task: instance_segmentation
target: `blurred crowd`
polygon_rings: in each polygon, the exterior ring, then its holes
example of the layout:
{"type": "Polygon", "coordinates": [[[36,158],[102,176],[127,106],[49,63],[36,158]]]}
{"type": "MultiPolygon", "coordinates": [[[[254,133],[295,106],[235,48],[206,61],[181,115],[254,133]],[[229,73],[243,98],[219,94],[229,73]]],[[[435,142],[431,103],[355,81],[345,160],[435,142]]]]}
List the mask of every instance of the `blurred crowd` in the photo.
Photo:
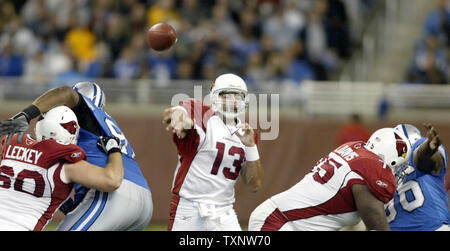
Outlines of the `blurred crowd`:
{"type": "Polygon", "coordinates": [[[436,7],[426,18],[423,29],[423,33],[416,45],[415,52],[408,69],[407,81],[410,83],[448,84],[450,80],[450,0],[436,0],[436,7]]]}
{"type": "Polygon", "coordinates": [[[174,79],[212,79],[224,72],[234,72],[244,77],[251,85],[263,80],[291,80],[299,84],[304,79],[327,80],[351,54],[355,43],[354,33],[360,26],[366,15],[376,4],[375,0],[203,0],[18,0],[11,1],[0,0],[0,76],[22,76],[26,82],[34,84],[45,83],[50,79],[57,84],[92,78],[115,78],[124,80],[146,78],[167,80],[174,79]],[[164,52],[151,51],[146,43],[146,29],[159,22],[169,23],[177,30],[178,40],[176,46],[164,52]]]}

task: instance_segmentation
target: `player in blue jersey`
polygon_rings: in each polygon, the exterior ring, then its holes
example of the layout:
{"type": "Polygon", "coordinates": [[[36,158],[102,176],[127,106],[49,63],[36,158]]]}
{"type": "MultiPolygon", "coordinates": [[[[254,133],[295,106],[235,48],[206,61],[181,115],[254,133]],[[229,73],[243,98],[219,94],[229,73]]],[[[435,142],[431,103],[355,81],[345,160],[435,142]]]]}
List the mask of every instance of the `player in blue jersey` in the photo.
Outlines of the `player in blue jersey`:
{"type": "Polygon", "coordinates": [[[71,108],[77,116],[80,128],[78,144],[86,153],[88,162],[104,167],[109,157],[97,148],[96,143],[99,136],[115,136],[121,140],[124,172],[124,178],[119,188],[113,192],[107,193],[77,185],[74,187],[75,191],[74,200],[69,203],[64,204],[61,208],[67,215],[58,227],[58,230],[142,230],[149,224],[153,211],[153,205],[151,193],[147,182],[134,158],[134,152],[116,121],[103,110],[105,103],[105,96],[102,90],[96,83],[88,82],[81,82],[76,84],[72,88],[65,86],[52,89],[40,96],[29,106],[9,120],[0,122],[0,135],[11,134],[18,132],[21,136],[28,128],[29,121],[56,106],[65,105],[71,108]]]}
{"type": "Polygon", "coordinates": [[[427,132],[426,137],[423,137],[420,131],[415,126],[407,124],[399,124],[395,128],[398,132],[402,133],[410,140],[413,151],[411,155],[409,165],[405,166],[400,172],[396,174],[397,182],[397,189],[393,199],[386,206],[386,213],[391,230],[401,230],[424,231],[445,230],[450,231],[449,225],[450,217],[448,206],[448,196],[444,187],[444,178],[446,171],[448,156],[439,136],[435,130],[430,124],[426,124],[427,132]]]}

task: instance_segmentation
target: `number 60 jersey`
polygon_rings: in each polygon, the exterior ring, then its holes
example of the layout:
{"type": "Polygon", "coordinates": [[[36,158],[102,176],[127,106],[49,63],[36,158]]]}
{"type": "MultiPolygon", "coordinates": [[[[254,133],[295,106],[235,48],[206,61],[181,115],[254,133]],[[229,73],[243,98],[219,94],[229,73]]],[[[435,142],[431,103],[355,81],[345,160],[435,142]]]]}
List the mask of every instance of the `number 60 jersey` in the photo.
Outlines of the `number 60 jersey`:
{"type": "Polygon", "coordinates": [[[61,179],[61,173],[64,163],[72,163],[77,162],[86,158],[85,152],[77,146],[72,144],[65,145],[52,140],[35,141],[28,134],[24,135],[21,145],[17,141],[17,134],[12,137],[10,144],[6,146],[6,136],[2,141],[2,157],[0,169],[0,230],[18,230],[22,231],[29,230],[41,230],[52,217],[54,213],[62,203],[69,197],[73,184],[66,184],[61,179]]]}
{"type": "Polygon", "coordinates": [[[357,224],[360,220],[354,201],[352,190],[353,184],[361,184],[366,185],[375,197],[385,203],[391,200],[395,192],[396,184],[394,176],[390,168],[386,166],[381,158],[364,147],[365,142],[350,142],[342,145],[320,160],[314,168],[298,183],[286,191],[269,198],[277,208],[269,217],[273,220],[279,218],[278,222],[273,222],[273,226],[277,226],[278,230],[282,230],[285,223],[290,222],[289,226],[296,230],[316,230],[321,231],[338,230],[344,227],[357,224]]]}

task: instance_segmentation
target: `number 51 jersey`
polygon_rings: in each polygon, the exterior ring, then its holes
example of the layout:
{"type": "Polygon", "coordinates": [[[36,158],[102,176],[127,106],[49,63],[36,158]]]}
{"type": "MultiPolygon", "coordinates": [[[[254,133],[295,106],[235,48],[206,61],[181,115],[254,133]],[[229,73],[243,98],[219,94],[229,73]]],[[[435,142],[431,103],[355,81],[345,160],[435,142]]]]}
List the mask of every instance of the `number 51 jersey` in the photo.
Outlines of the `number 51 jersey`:
{"type": "Polygon", "coordinates": [[[278,222],[280,227],[287,222],[292,222],[296,230],[308,230],[319,231],[338,230],[344,227],[357,224],[360,220],[354,200],[352,189],[353,184],[361,184],[366,185],[374,196],[385,203],[391,200],[394,194],[396,185],[395,179],[390,168],[386,166],[381,158],[364,147],[365,142],[350,142],[342,145],[320,160],[314,168],[298,183],[286,191],[271,197],[271,199],[283,216],[283,222],[278,222]]]}
{"type": "Polygon", "coordinates": [[[72,188],[72,184],[67,184],[62,181],[60,176],[64,163],[72,163],[77,162],[86,158],[84,151],[76,145],[71,144],[65,145],[52,140],[35,141],[28,134],[24,135],[21,145],[17,141],[17,134],[13,136],[10,145],[6,146],[6,136],[2,141],[2,159],[0,169],[0,230],[42,230],[58,208],[69,196],[72,188]]]}

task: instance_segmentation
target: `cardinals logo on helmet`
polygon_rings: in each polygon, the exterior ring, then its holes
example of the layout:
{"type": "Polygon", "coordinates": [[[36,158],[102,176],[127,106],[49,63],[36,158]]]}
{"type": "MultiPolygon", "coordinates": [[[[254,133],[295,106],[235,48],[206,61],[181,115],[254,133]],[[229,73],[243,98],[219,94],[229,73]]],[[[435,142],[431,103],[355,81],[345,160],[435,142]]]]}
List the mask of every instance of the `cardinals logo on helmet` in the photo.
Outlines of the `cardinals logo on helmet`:
{"type": "Polygon", "coordinates": [[[70,134],[76,134],[76,132],[78,128],[78,126],[76,122],[75,121],[71,121],[66,123],[61,123],[61,126],[65,128],[70,134]]]}
{"type": "Polygon", "coordinates": [[[396,146],[397,152],[399,157],[401,157],[405,158],[407,154],[407,145],[401,138],[397,133],[393,133],[395,134],[396,142],[396,146]]]}

